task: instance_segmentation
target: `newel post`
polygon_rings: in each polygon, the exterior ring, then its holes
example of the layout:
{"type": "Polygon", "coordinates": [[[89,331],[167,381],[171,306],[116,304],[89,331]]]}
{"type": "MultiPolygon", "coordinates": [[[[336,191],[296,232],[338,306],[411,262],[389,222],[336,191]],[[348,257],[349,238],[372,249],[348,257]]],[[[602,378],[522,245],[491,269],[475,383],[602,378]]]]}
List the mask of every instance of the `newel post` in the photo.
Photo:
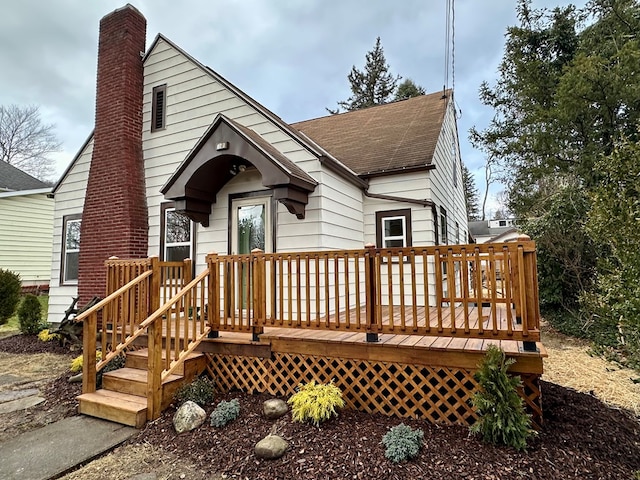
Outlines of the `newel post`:
{"type": "Polygon", "coordinates": [[[369,243],[365,245],[365,270],[366,292],[366,315],[367,323],[366,342],[378,342],[379,340],[377,316],[376,315],[378,299],[377,297],[378,285],[378,279],[376,265],[376,249],[374,244],[369,243]]]}
{"type": "Polygon", "coordinates": [[[218,338],[219,334],[220,316],[220,299],[219,276],[219,270],[218,255],[216,252],[212,252],[205,256],[209,274],[207,296],[207,317],[210,329],[208,336],[208,338],[218,338]]]}
{"type": "Polygon", "coordinates": [[[149,310],[148,315],[150,316],[154,312],[160,307],[160,295],[161,275],[159,258],[156,256],[152,256],[150,259],[152,272],[150,285],[149,298],[149,310]]]}
{"type": "Polygon", "coordinates": [[[259,341],[259,335],[264,333],[264,324],[266,308],[265,289],[266,282],[265,273],[265,267],[264,263],[265,259],[263,250],[257,248],[251,251],[252,263],[253,316],[252,320],[252,341],[259,341]]]}
{"type": "MultiPolygon", "coordinates": [[[[522,296],[524,301],[523,310],[524,323],[523,326],[523,334],[528,335],[530,329],[535,330],[537,338],[523,341],[523,350],[528,351],[537,352],[536,340],[539,340],[539,332],[540,326],[539,322],[540,316],[539,310],[538,295],[536,254],[535,249],[527,248],[523,248],[524,287],[524,291],[522,296]]],[[[531,238],[525,234],[518,237],[518,242],[526,243],[531,242],[531,238]]]]}
{"type": "Polygon", "coordinates": [[[97,325],[97,313],[93,311],[83,322],[83,370],[82,393],[92,393],[96,391],[96,347],[97,325]]]}

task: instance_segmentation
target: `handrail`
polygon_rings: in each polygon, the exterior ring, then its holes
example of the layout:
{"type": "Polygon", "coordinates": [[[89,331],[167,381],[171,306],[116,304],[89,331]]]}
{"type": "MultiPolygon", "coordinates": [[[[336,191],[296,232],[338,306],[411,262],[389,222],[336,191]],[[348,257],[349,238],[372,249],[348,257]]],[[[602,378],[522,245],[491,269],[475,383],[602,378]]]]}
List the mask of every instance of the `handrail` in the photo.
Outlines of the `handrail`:
{"type": "Polygon", "coordinates": [[[216,256],[209,264],[209,270],[215,268],[218,308],[214,309],[211,325],[212,330],[253,331],[267,327],[312,328],[373,333],[393,333],[521,340],[532,343],[539,340],[539,312],[537,302],[537,278],[535,270],[535,242],[528,240],[496,244],[447,245],[395,248],[368,248],[356,250],[331,250],[311,252],[267,253],[256,251],[249,254],[216,256]]]}
{"type": "Polygon", "coordinates": [[[102,309],[115,298],[121,295],[151,275],[153,271],[148,270],[132,280],[91,307],[74,318],[74,322],[80,322],[85,320],[90,315],[102,309]]]}

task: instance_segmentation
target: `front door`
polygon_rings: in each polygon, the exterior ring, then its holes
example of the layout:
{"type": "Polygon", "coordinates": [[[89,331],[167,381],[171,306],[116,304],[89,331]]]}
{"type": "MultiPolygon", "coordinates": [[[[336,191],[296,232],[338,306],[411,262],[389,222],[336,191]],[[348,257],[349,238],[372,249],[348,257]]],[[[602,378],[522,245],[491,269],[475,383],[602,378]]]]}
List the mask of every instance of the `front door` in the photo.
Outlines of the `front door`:
{"type": "Polygon", "coordinates": [[[271,234],[271,214],[270,209],[271,197],[249,197],[251,198],[232,199],[232,216],[231,223],[232,229],[230,253],[239,255],[246,254],[257,248],[265,252],[270,252],[272,243],[271,234]]]}
{"type": "MultiPolygon", "coordinates": [[[[232,200],[232,228],[230,253],[234,255],[241,255],[248,254],[255,249],[259,249],[265,252],[270,252],[272,243],[271,238],[271,214],[270,209],[271,197],[251,197],[232,200]]],[[[239,307],[245,309],[252,303],[248,289],[249,275],[249,265],[243,263],[237,266],[239,270],[237,273],[239,281],[238,285],[239,307]]]]}

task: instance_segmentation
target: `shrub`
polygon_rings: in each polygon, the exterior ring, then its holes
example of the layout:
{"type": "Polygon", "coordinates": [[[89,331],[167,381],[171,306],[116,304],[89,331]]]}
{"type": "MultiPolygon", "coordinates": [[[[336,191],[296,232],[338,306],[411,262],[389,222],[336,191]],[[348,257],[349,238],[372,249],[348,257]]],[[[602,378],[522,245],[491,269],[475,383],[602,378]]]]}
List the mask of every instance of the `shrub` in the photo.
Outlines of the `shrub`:
{"type": "Polygon", "coordinates": [[[508,445],[518,450],[526,450],[526,443],[528,438],[536,433],[531,427],[531,418],[525,411],[523,401],[517,392],[517,388],[521,386],[520,376],[513,377],[507,374],[508,367],[516,361],[512,359],[506,359],[503,351],[494,345],[491,345],[488,350],[475,375],[480,385],[481,391],[475,394],[472,403],[478,410],[480,418],[471,428],[472,432],[481,434],[485,442],[508,445]]]}
{"type": "Polygon", "coordinates": [[[214,382],[205,376],[203,376],[194,380],[194,381],[179,388],[174,396],[174,399],[178,405],[181,405],[187,401],[192,401],[201,406],[201,407],[211,403],[214,397],[214,382]]]}
{"type": "Polygon", "coordinates": [[[344,407],[344,402],[341,390],[332,383],[328,384],[317,384],[313,381],[305,385],[301,384],[298,388],[298,392],[293,395],[288,401],[292,408],[292,420],[301,422],[310,421],[317,426],[324,421],[328,420],[332,415],[337,415],[336,408],[340,408],[344,407]]]}
{"type": "Polygon", "coordinates": [[[40,341],[47,342],[60,339],[60,336],[57,334],[49,334],[50,330],[48,329],[44,329],[38,333],[38,337],[40,341]]]}
{"type": "Polygon", "coordinates": [[[221,401],[211,414],[210,417],[211,423],[210,421],[211,426],[218,428],[222,427],[234,420],[239,416],[240,410],[240,405],[238,399],[234,399],[228,402],[226,401],[221,401]]]}
{"type": "Polygon", "coordinates": [[[385,454],[386,457],[396,463],[402,462],[416,457],[423,443],[424,434],[422,430],[412,428],[403,424],[401,424],[390,429],[382,438],[382,444],[386,447],[385,454]]]}
{"type": "MultiPolygon", "coordinates": [[[[72,361],[70,366],[70,370],[75,373],[82,371],[83,367],[83,355],[80,355],[75,358],[72,361]]],[[[96,351],[96,362],[100,361],[102,357],[102,354],[100,350],[96,351]]]]}
{"type": "Polygon", "coordinates": [[[32,294],[28,294],[23,299],[18,310],[18,315],[20,330],[23,334],[30,335],[38,334],[43,327],[41,305],[37,297],[32,294]]]}
{"type": "Polygon", "coordinates": [[[0,269],[0,325],[4,324],[9,318],[13,316],[20,299],[21,283],[19,275],[8,270],[0,269]]]}
{"type": "Polygon", "coordinates": [[[126,362],[126,358],[124,354],[120,354],[112,358],[96,375],[96,382],[97,388],[102,388],[102,380],[103,374],[112,371],[119,369],[124,367],[126,362]]]}

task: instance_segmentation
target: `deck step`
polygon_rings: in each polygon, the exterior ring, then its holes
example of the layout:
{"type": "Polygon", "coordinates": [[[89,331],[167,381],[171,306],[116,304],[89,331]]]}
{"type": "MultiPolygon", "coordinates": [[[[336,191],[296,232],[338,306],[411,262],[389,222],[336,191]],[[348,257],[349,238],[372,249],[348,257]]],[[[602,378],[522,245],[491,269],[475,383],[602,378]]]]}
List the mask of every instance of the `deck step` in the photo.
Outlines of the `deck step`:
{"type": "Polygon", "coordinates": [[[145,424],[147,417],[147,399],[143,397],[102,389],[92,393],[86,393],[77,397],[79,404],[78,409],[79,413],[107,420],[137,428],[141,428],[145,424]]]}
{"type": "MultiPolygon", "coordinates": [[[[135,368],[145,370],[148,368],[148,349],[144,348],[138,350],[127,352],[126,357],[126,367],[135,368]]],[[[195,352],[188,355],[183,363],[177,367],[174,373],[178,375],[184,375],[185,371],[185,365],[187,365],[187,372],[189,369],[189,365],[202,359],[203,355],[195,352]]],[[[162,360],[165,361],[166,357],[164,350],[163,353],[162,360]]]]}
{"type": "MultiPolygon", "coordinates": [[[[145,397],[147,393],[147,371],[135,368],[125,367],[105,373],[102,380],[104,389],[138,396],[145,397]]],[[[163,382],[163,390],[167,384],[178,383],[185,377],[180,375],[171,374],[163,382]]]]}

